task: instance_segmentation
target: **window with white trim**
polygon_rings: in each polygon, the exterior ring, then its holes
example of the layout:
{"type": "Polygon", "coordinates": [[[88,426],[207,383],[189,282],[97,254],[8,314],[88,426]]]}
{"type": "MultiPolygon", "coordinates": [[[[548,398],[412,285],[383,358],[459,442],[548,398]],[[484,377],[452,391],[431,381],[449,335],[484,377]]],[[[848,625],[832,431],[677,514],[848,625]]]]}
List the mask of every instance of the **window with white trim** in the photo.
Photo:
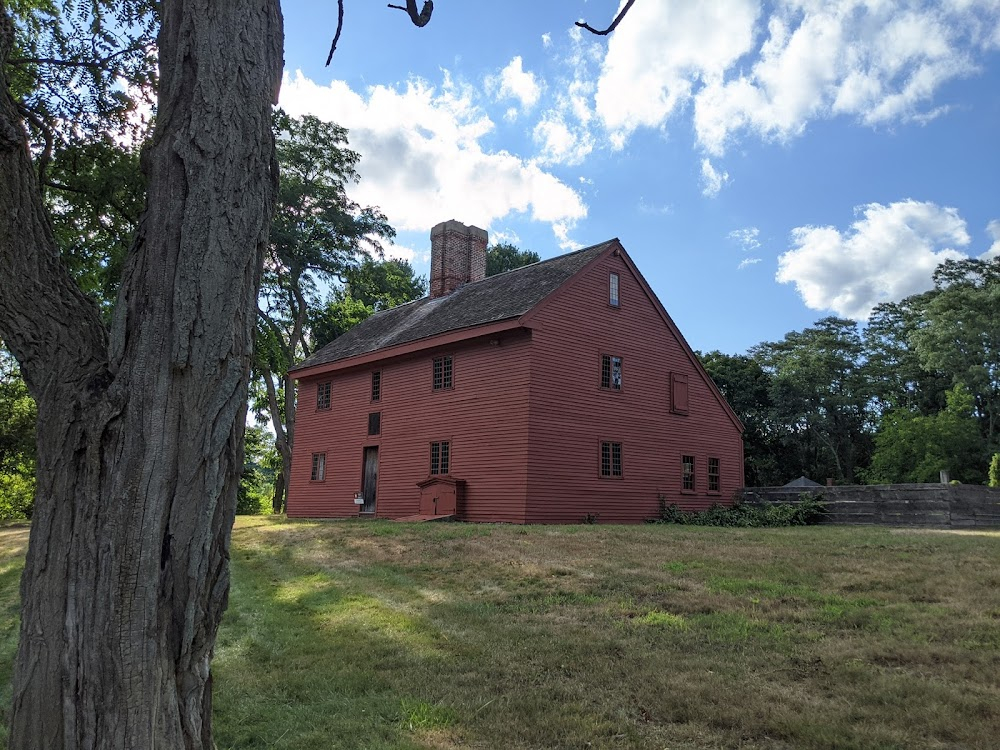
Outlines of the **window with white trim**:
{"type": "Polygon", "coordinates": [[[610,273],[609,280],[609,303],[611,306],[618,307],[620,303],[619,296],[620,279],[618,273],[610,273]]]}

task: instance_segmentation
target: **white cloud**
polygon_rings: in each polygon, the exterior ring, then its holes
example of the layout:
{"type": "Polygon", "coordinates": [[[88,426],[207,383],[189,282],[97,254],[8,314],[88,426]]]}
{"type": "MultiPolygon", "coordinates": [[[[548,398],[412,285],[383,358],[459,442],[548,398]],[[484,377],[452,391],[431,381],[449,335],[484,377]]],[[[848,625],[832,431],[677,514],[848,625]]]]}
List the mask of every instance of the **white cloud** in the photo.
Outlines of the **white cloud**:
{"type": "Polygon", "coordinates": [[[990,220],[987,226],[987,232],[992,241],[991,247],[983,254],[979,257],[985,260],[992,259],[1000,257],[1000,220],[990,220]]]}
{"type": "Polygon", "coordinates": [[[488,90],[496,91],[498,98],[517,99],[524,110],[530,110],[539,100],[541,93],[541,88],[534,74],[523,70],[523,59],[519,56],[515,56],[508,65],[501,70],[498,76],[487,77],[485,83],[488,90]]]}
{"type": "Polygon", "coordinates": [[[520,246],[521,242],[520,237],[516,231],[508,228],[509,229],[496,229],[492,230],[489,237],[489,241],[491,245],[505,243],[520,246]]]}
{"type": "Polygon", "coordinates": [[[876,303],[894,300],[929,289],[934,268],[945,260],[964,258],[966,254],[954,248],[967,246],[970,241],[965,222],[954,208],[942,207],[933,203],[906,200],[886,205],[874,203],[859,207],[856,212],[860,217],[843,233],[833,226],[807,226],[794,228],[791,233],[792,248],[779,257],[776,280],[782,283],[793,283],[807,307],[817,310],[830,310],[842,316],[863,321],[876,303]]]}
{"type": "Polygon", "coordinates": [[[596,92],[596,110],[611,135],[612,143],[620,147],[634,130],[640,127],[659,127],[689,99],[695,86],[701,82],[718,79],[740,58],[752,49],[754,23],[759,12],[758,3],[751,0],[645,0],[633,6],[627,18],[610,37],[596,92]]]}
{"type": "Polygon", "coordinates": [[[542,34],[541,39],[544,48],[550,47],[552,39],[551,33],[546,33],[542,34]]]}
{"type": "Polygon", "coordinates": [[[578,165],[592,151],[594,143],[592,135],[584,128],[579,127],[571,129],[560,115],[551,111],[533,129],[533,139],[540,149],[538,157],[539,164],[551,164],[578,165]]]}
{"type": "Polygon", "coordinates": [[[386,258],[409,261],[412,265],[415,261],[423,261],[425,253],[419,252],[410,247],[396,244],[390,244],[385,249],[384,254],[386,258]]]}
{"type": "Polygon", "coordinates": [[[568,251],[573,250],[580,249],[582,244],[570,238],[569,233],[573,227],[574,222],[556,222],[553,226],[553,230],[560,248],[568,251]]]}
{"type": "Polygon", "coordinates": [[[608,41],[593,100],[611,148],[622,149],[636,128],[662,129],[680,112],[692,112],[697,142],[709,155],[720,156],[738,135],[747,131],[765,139],[781,141],[800,135],[812,121],[846,115],[870,127],[899,122],[925,123],[950,111],[950,106],[933,101],[944,83],[977,72],[986,53],[1000,46],[1000,4],[995,0],[779,0],[765,5],[756,0],[647,0],[636,4],[608,41]]]}
{"type": "Polygon", "coordinates": [[[762,259],[758,257],[749,257],[744,259],[740,262],[738,266],[738,270],[743,270],[751,266],[761,262],[762,259]]]}
{"type": "Polygon", "coordinates": [[[674,207],[670,204],[657,205],[652,203],[647,202],[643,196],[640,196],[638,207],[640,213],[652,215],[671,215],[674,211],[674,207]]]}
{"type": "Polygon", "coordinates": [[[540,115],[532,133],[533,139],[540,149],[537,158],[540,164],[551,165],[558,164],[571,166],[581,163],[584,158],[592,152],[598,142],[593,126],[594,116],[591,102],[594,92],[596,69],[602,54],[602,46],[571,31],[569,49],[558,61],[561,68],[571,73],[546,87],[551,94],[549,107],[540,115]]]}
{"type": "Polygon", "coordinates": [[[749,252],[762,246],[758,239],[760,230],[756,227],[748,227],[731,231],[727,237],[739,243],[745,252],[749,252]]]}
{"type": "Polygon", "coordinates": [[[870,126],[911,120],[923,123],[948,111],[948,106],[929,107],[938,89],[946,82],[976,71],[975,54],[991,47],[990,34],[1000,18],[1000,6],[993,0],[958,0],[954,2],[892,2],[888,0],[782,0],[769,20],[758,58],[749,70],[711,80],[695,97],[695,125],[699,143],[711,153],[720,156],[735,133],[746,128],[768,139],[785,140],[800,134],[811,120],[847,114],[870,126]]]}
{"type": "Polygon", "coordinates": [[[492,222],[514,214],[526,214],[531,220],[551,224],[561,241],[566,241],[566,233],[588,210],[578,192],[538,165],[504,151],[487,152],[479,141],[495,127],[489,117],[475,106],[472,90],[454,85],[447,76],[439,89],[414,78],[402,89],[380,86],[369,88],[363,95],[353,91],[341,80],[322,87],[299,73],[284,78],[280,104],[293,116],[309,113],[349,128],[349,146],[363,155],[358,168],[362,180],[352,191],[352,198],[363,205],[379,205],[397,230],[427,231],[440,220],[453,218],[488,229],[492,222]]]}
{"type": "Polygon", "coordinates": [[[725,184],[731,181],[728,172],[718,172],[714,167],[709,159],[705,157],[701,164],[702,194],[708,197],[713,197],[717,195],[725,184]]]}

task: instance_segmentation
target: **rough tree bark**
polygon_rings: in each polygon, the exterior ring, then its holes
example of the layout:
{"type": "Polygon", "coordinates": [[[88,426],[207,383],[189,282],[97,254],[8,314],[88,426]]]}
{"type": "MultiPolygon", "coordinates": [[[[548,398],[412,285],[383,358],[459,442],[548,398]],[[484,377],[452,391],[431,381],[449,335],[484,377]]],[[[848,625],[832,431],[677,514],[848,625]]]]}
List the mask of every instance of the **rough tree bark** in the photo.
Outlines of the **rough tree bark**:
{"type": "MultiPolygon", "coordinates": [[[[230,531],[235,511],[260,261],[278,182],[269,111],[280,83],[283,39],[279,0],[163,0],[159,50],[161,75],[156,133],[143,165],[149,180],[148,205],[129,257],[112,328],[105,331],[96,308],[80,293],[62,266],[45,216],[21,124],[0,65],[0,335],[16,356],[38,406],[38,491],[22,590],[21,639],[15,667],[10,744],[11,748],[212,748],[210,661],[220,618],[227,602],[230,531]]],[[[9,54],[13,35],[5,4],[0,0],[0,63],[9,54]]]]}

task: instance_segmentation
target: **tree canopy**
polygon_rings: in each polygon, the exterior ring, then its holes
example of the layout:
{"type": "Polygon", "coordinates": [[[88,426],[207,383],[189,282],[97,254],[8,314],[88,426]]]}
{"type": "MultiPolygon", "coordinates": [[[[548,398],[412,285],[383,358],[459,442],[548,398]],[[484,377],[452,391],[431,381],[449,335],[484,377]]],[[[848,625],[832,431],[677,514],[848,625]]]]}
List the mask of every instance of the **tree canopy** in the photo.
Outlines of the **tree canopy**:
{"type": "Polygon", "coordinates": [[[540,261],[540,256],[535,252],[528,250],[522,250],[511,243],[497,243],[487,248],[486,261],[486,277],[509,271],[533,263],[540,261]]]}

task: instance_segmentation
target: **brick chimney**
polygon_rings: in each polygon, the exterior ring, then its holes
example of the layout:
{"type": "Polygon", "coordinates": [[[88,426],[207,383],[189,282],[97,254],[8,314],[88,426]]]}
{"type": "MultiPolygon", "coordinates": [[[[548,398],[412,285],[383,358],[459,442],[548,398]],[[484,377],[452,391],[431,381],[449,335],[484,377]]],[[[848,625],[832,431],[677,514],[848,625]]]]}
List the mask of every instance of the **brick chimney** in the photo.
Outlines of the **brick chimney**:
{"type": "Polygon", "coordinates": [[[440,297],[450,293],[463,284],[484,279],[485,275],[488,234],[485,230],[472,226],[467,226],[456,220],[449,220],[432,227],[431,234],[430,298],[440,297]]]}

